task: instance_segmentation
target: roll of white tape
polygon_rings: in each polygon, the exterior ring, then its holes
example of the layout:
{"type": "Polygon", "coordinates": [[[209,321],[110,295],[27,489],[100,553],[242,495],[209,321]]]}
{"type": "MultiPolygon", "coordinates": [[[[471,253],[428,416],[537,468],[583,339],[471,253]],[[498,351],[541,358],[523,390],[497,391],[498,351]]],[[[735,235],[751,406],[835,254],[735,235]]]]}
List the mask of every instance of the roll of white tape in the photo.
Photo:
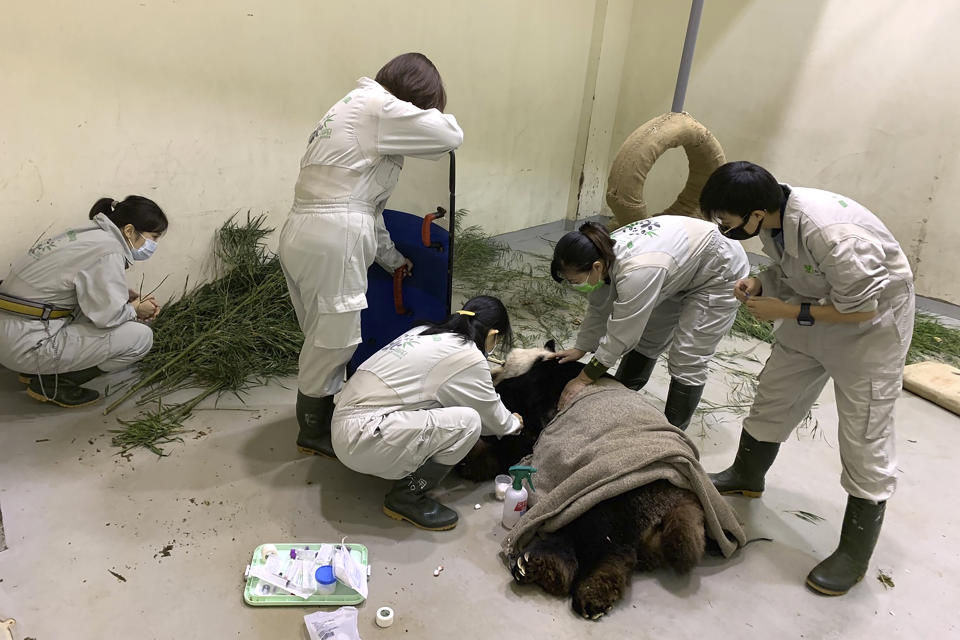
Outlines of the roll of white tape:
{"type": "Polygon", "coordinates": [[[376,618],[376,624],[380,627],[385,628],[391,626],[394,620],[394,611],[388,607],[381,607],[377,609],[376,618]]]}
{"type": "Polygon", "coordinates": [[[271,544],[266,544],[261,546],[261,556],[264,560],[269,556],[278,554],[278,551],[275,545],[271,544]]]}

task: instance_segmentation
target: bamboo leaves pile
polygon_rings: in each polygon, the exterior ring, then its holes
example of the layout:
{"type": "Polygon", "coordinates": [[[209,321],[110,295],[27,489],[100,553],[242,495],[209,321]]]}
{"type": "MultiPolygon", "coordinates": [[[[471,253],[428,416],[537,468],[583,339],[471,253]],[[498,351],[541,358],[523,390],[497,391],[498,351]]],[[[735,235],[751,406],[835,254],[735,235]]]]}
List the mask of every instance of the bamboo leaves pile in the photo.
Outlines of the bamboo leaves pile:
{"type": "Polygon", "coordinates": [[[454,270],[454,291],[465,299],[478,295],[490,295],[498,297],[508,310],[513,328],[516,346],[525,347],[541,346],[549,339],[556,340],[557,349],[571,346],[586,308],[585,298],[553,280],[549,271],[550,258],[537,254],[511,250],[508,246],[487,235],[478,226],[461,226],[467,211],[459,210],[457,218],[454,270]]]}
{"type": "Polygon", "coordinates": [[[266,249],[265,239],[273,230],[264,226],[264,216],[248,217],[243,224],[231,218],[218,231],[216,240],[217,278],[188,292],[186,282],[180,298],[166,305],[154,323],[154,349],[138,365],[141,380],[107,408],[108,413],[143,389],[137,404],[157,403],[157,408],[121,423],[125,427],[113,438],[113,444],[127,450],[141,445],[162,456],[161,444],[172,441],[171,437],[184,430],[183,422],[202,398],[227,392],[240,396],[245,389],[262,384],[273,378],[295,374],[303,338],[290,302],[278,257],[266,249]],[[200,390],[192,399],[180,404],[164,404],[164,397],[185,389],[200,390]]]}

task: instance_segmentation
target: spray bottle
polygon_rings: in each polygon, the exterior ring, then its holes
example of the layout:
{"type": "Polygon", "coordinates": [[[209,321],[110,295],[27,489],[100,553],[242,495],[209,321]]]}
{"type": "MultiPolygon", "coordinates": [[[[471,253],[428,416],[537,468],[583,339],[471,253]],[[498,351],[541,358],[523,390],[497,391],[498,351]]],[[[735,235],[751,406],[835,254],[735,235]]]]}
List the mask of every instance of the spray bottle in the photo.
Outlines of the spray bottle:
{"type": "Polygon", "coordinates": [[[527,509],[527,500],[528,494],[522,483],[523,479],[526,478],[531,490],[536,491],[532,482],[532,475],[538,470],[530,466],[520,465],[515,465],[509,468],[509,472],[513,479],[513,485],[505,492],[502,520],[503,526],[511,530],[527,509]]]}

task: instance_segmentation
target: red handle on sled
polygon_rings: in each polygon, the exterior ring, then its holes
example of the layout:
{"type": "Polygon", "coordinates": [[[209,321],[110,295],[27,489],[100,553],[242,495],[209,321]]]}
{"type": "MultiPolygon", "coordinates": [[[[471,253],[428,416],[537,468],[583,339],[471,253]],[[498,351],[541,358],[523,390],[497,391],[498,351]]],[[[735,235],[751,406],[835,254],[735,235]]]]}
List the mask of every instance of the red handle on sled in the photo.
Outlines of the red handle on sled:
{"type": "Polygon", "coordinates": [[[406,264],[395,270],[393,276],[393,291],[395,310],[398,315],[407,315],[408,311],[403,304],[402,284],[407,272],[406,264]]]}

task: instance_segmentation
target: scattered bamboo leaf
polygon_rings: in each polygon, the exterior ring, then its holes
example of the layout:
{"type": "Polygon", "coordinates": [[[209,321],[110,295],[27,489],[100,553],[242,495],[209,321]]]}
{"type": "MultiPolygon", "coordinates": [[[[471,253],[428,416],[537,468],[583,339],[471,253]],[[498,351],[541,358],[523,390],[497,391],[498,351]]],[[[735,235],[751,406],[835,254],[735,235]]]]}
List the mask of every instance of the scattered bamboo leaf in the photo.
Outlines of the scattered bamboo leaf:
{"type": "Polygon", "coordinates": [[[784,512],[794,515],[799,518],[813,524],[818,524],[826,519],[818,515],[805,511],[799,510],[785,510],[784,512]]]}

